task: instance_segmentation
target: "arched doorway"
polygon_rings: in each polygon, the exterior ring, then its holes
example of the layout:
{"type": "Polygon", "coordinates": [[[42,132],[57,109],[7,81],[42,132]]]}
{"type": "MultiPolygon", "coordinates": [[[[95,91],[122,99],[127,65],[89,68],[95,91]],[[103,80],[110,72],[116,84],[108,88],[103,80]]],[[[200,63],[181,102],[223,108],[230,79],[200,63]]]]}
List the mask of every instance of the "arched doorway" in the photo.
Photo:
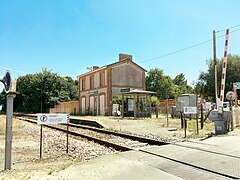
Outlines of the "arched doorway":
{"type": "Polygon", "coordinates": [[[82,114],[85,114],[86,112],[86,97],[82,97],[81,102],[81,108],[82,110],[81,109],[82,114]]]}
{"type": "Polygon", "coordinates": [[[100,95],[100,115],[105,115],[105,95],[100,95]]]}

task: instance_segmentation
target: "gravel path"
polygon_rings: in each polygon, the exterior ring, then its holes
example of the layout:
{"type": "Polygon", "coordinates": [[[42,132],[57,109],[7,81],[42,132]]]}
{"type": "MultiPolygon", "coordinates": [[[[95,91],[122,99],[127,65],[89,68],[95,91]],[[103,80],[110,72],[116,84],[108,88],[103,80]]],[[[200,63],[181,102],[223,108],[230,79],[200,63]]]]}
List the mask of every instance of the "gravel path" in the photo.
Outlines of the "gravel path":
{"type": "Polygon", "coordinates": [[[41,179],[44,177],[43,179],[55,172],[63,170],[69,166],[79,162],[88,161],[98,156],[108,154],[117,153],[114,149],[108,148],[98,144],[86,140],[81,138],[76,139],[69,135],[69,152],[70,153],[66,154],[66,134],[61,132],[56,131],[43,127],[43,148],[42,159],[39,158],[40,126],[30,123],[21,121],[14,119],[13,122],[13,139],[12,146],[13,144],[12,155],[12,171],[3,171],[4,167],[5,141],[5,116],[0,116],[0,179],[41,179]]]}

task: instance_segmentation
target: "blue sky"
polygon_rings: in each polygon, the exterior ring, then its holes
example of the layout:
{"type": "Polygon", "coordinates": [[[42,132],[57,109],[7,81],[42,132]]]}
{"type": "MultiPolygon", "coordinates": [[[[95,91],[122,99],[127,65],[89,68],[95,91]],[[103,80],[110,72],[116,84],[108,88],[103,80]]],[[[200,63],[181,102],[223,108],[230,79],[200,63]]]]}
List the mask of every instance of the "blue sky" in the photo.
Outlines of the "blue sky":
{"type": "MultiPolygon", "coordinates": [[[[171,53],[211,39],[213,30],[223,30],[229,27],[237,26],[229,31],[236,31],[230,34],[229,47],[229,53],[236,54],[240,54],[240,10],[240,1],[236,0],[137,0],[36,0],[0,0],[0,77],[5,74],[6,68],[10,69],[11,73],[14,78],[27,74],[40,72],[44,67],[63,76],[70,76],[75,79],[80,74],[87,72],[86,68],[94,65],[103,66],[118,61],[118,54],[122,53],[133,54],[133,61],[147,70],[157,67],[164,70],[164,75],[169,75],[173,78],[180,73],[184,73],[189,85],[191,85],[192,81],[197,80],[199,73],[207,70],[206,60],[212,57],[212,43],[211,41],[178,53],[162,57],[163,55],[171,53]],[[148,60],[156,57],[161,57],[153,60],[148,60]]],[[[217,38],[217,58],[223,58],[224,41],[225,37],[217,38]]],[[[225,34],[225,31],[220,31],[217,36],[225,34]]]]}

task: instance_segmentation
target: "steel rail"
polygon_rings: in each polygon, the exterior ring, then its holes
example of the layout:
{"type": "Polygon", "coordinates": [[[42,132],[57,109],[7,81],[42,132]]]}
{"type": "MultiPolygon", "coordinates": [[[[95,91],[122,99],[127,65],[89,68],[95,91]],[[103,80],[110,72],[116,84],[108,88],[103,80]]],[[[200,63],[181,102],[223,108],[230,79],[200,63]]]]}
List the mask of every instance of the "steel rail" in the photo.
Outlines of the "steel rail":
{"type": "MultiPolygon", "coordinates": [[[[111,134],[117,136],[134,140],[141,142],[150,144],[151,145],[158,145],[158,146],[170,144],[170,143],[165,142],[148,138],[146,138],[134,135],[126,134],[119,132],[111,131],[103,129],[96,128],[92,127],[86,126],[70,123],[69,126],[70,127],[81,128],[90,130],[106,134],[111,134]]],[[[35,118],[38,116],[34,115],[26,115],[20,114],[17,116],[22,116],[35,118]]],[[[71,123],[71,120],[77,120],[79,119],[74,119],[70,118],[70,121],[71,123]]]]}
{"type": "MultiPolygon", "coordinates": [[[[158,145],[158,146],[170,144],[177,146],[186,148],[190,149],[194,149],[200,151],[206,152],[214,154],[217,154],[230,157],[236,158],[240,158],[239,156],[236,156],[223,153],[212,151],[204,149],[202,149],[198,147],[194,147],[181,144],[176,144],[168,143],[152,139],[142,137],[133,135],[126,134],[118,132],[111,131],[97,128],[85,126],[73,124],[69,124],[70,127],[81,128],[90,130],[99,132],[101,133],[110,134],[126,138],[134,140],[145,143],[147,143],[151,145],[158,145]]],[[[33,117],[35,118],[37,116],[32,116],[32,115],[29,117],[33,117]]]]}
{"type": "MultiPolygon", "coordinates": [[[[162,158],[187,166],[203,171],[221,176],[227,178],[235,179],[239,179],[238,177],[227,174],[208,169],[207,168],[196,165],[186,162],[178,160],[174,158],[172,158],[155,153],[142,149],[140,149],[136,150],[132,148],[119,145],[106,141],[100,140],[100,139],[88,136],[78,133],[70,131],[69,130],[69,134],[76,136],[77,136],[88,139],[88,140],[93,141],[102,145],[113,148],[120,151],[125,151],[132,150],[137,151],[148,154],[162,158]]],[[[59,128],[47,125],[42,125],[49,128],[57,130],[64,132],[67,130],[59,128]]],[[[20,118],[20,120],[24,120],[35,124],[38,122],[27,119],[20,118]]],[[[110,132],[115,134],[115,135],[119,134],[116,132],[101,130],[104,134],[109,132],[110,135],[110,132]]],[[[76,125],[71,124],[72,127],[81,127],[82,129],[82,126],[76,125]]],[[[86,127],[89,129],[90,129],[94,130],[98,128],[94,128],[86,127]]],[[[36,116],[32,115],[31,115],[27,117],[31,117],[36,118],[36,116]]],[[[128,135],[121,133],[123,136],[129,137],[128,135]]],[[[205,150],[193,148],[192,149],[200,150],[204,151],[205,150]]],[[[188,148],[192,148],[187,146],[185,146],[187,147],[183,146],[181,147],[188,148]]],[[[215,152],[207,151],[209,153],[213,153],[215,152]]],[[[145,138],[139,137],[143,140],[145,138]]],[[[151,142],[155,143],[154,140],[151,142]]],[[[223,155],[225,154],[220,154],[223,155]]]]}
{"type": "MultiPolygon", "coordinates": [[[[119,151],[125,151],[132,150],[134,149],[130,148],[120,145],[116,144],[106,141],[93,137],[81,134],[76,132],[70,131],[68,133],[74,136],[76,136],[84,138],[90,141],[94,141],[94,142],[98,143],[107,147],[111,147],[119,151]]],[[[48,125],[44,125],[42,126],[57,130],[63,132],[67,132],[67,130],[65,129],[60,128],[48,125]]],[[[19,118],[19,120],[21,120],[29,122],[35,124],[37,124],[37,122],[27,119],[19,118]]]]}

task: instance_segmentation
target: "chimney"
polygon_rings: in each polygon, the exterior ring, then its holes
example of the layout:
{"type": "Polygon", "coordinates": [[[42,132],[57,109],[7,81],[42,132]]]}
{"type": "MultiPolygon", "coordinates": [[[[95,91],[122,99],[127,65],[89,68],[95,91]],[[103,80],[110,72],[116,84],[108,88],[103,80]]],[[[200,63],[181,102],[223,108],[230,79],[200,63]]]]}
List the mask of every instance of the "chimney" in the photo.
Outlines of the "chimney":
{"type": "Polygon", "coordinates": [[[100,66],[93,66],[92,69],[94,71],[100,68],[98,67],[100,66]]]}
{"type": "Polygon", "coordinates": [[[119,56],[119,61],[128,60],[132,61],[132,55],[124,54],[120,53],[119,56]]]}

